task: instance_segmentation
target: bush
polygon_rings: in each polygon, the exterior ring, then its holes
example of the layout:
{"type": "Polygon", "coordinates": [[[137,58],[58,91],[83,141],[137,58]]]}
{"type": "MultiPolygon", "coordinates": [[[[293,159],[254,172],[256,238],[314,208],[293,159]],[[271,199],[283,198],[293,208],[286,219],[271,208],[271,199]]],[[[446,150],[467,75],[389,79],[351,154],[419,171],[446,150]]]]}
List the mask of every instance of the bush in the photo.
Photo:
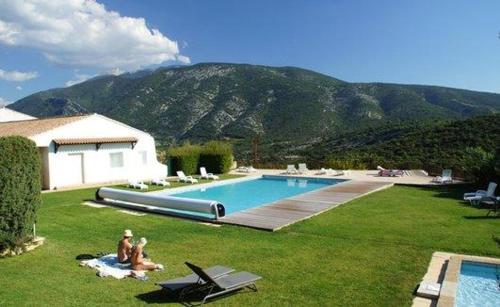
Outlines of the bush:
{"type": "Polygon", "coordinates": [[[199,167],[203,166],[210,172],[218,174],[227,173],[230,169],[233,162],[233,152],[231,144],[219,141],[211,141],[202,146],[196,145],[192,145],[188,143],[178,147],[172,147],[169,149],[167,154],[171,162],[172,173],[173,171],[174,175],[176,171],[181,170],[188,175],[198,173],[199,167]]]}
{"type": "Polygon", "coordinates": [[[191,175],[196,173],[197,171],[200,157],[201,147],[197,145],[192,145],[187,143],[179,147],[171,147],[168,151],[167,155],[171,161],[171,166],[173,174],[180,170],[181,170],[187,175],[191,175]]]}
{"type": "Polygon", "coordinates": [[[464,154],[462,170],[464,174],[466,179],[472,182],[482,185],[486,184],[490,181],[497,181],[499,178],[499,149],[496,153],[486,152],[483,148],[479,147],[470,147],[465,150],[464,154]]]}
{"type": "Polygon", "coordinates": [[[41,204],[41,164],[38,151],[34,142],[22,137],[6,137],[0,139],[0,250],[4,250],[8,248],[13,248],[22,243],[31,235],[33,225],[36,221],[36,214],[37,210],[41,204]]]}
{"type": "Polygon", "coordinates": [[[205,144],[202,149],[200,156],[199,165],[204,167],[208,170],[206,171],[214,173],[221,174],[229,172],[233,162],[233,152],[231,144],[224,142],[217,141],[213,141],[205,144]]]}

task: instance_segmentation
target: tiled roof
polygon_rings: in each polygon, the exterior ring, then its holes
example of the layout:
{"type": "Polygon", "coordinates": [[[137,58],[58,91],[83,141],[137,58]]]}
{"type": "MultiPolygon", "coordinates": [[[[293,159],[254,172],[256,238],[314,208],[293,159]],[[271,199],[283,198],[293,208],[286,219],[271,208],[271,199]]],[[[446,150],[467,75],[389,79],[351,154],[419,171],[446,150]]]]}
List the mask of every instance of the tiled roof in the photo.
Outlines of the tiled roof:
{"type": "Polygon", "coordinates": [[[11,136],[17,135],[20,136],[28,137],[43,133],[64,125],[84,119],[91,115],[77,115],[79,116],[56,117],[52,118],[40,119],[18,121],[8,122],[0,122],[0,137],[11,136]]]}
{"type": "Polygon", "coordinates": [[[74,145],[83,144],[116,143],[128,143],[137,142],[138,140],[137,138],[133,137],[102,137],[100,138],[82,138],[60,139],[55,139],[53,140],[56,144],[61,145],[74,145]]]}

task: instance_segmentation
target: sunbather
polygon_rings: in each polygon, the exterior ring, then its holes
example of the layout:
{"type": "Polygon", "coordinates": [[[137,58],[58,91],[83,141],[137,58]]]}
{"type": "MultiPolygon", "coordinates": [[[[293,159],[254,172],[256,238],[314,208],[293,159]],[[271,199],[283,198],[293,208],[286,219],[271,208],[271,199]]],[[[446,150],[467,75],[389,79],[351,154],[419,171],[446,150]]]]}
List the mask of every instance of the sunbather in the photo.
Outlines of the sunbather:
{"type": "Polygon", "coordinates": [[[122,263],[129,263],[132,252],[132,246],[131,242],[130,242],[133,236],[132,231],[130,230],[125,230],[123,236],[123,238],[119,241],[118,246],[117,257],[119,262],[122,263]]]}
{"type": "Polygon", "coordinates": [[[132,253],[131,257],[132,269],[135,270],[156,270],[154,269],[162,270],[164,269],[163,265],[147,261],[144,260],[143,251],[144,246],[147,244],[147,240],[145,238],[141,238],[138,244],[132,248],[132,253]]]}

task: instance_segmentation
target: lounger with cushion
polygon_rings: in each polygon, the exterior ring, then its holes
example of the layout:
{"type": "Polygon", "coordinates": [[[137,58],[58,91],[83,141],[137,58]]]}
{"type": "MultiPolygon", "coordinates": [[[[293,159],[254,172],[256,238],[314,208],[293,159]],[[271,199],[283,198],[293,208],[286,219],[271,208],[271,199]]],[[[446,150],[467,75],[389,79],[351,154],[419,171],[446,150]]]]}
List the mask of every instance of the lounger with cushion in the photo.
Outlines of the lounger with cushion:
{"type": "Polygon", "coordinates": [[[402,177],[404,174],[405,173],[401,170],[395,170],[391,169],[389,170],[385,169],[383,170],[379,170],[378,175],[378,176],[385,177],[402,177]]]}
{"type": "Polygon", "coordinates": [[[187,294],[193,292],[202,292],[203,290],[204,296],[201,305],[202,305],[209,299],[245,288],[249,288],[254,291],[258,291],[255,282],[263,277],[247,272],[240,272],[222,275],[214,278],[205,270],[193,264],[188,262],[184,263],[199,277],[199,282],[195,285],[189,287],[185,287],[181,292],[179,298],[182,303],[187,294]]]}
{"type": "Polygon", "coordinates": [[[142,189],[148,189],[148,186],[145,184],[137,180],[129,180],[128,183],[128,187],[136,189],[144,190],[142,189]]]}
{"type": "Polygon", "coordinates": [[[183,171],[177,171],[177,176],[179,177],[179,181],[181,182],[192,183],[196,183],[199,181],[191,176],[186,176],[183,171]]]}
{"type": "Polygon", "coordinates": [[[214,173],[207,173],[206,168],[204,167],[200,167],[200,172],[202,180],[203,179],[218,180],[219,178],[218,176],[213,174],[214,173]]]}
{"type": "MultiPolygon", "coordinates": [[[[164,289],[173,292],[177,292],[182,290],[188,287],[197,286],[205,283],[199,276],[194,273],[183,277],[155,283],[160,286],[164,289]]],[[[234,272],[234,269],[218,265],[203,270],[207,273],[207,274],[213,278],[217,278],[230,273],[234,272]]]]}
{"type": "Polygon", "coordinates": [[[170,186],[170,183],[167,181],[163,179],[155,178],[156,179],[152,179],[151,182],[153,185],[164,186],[164,187],[166,186],[170,186]]]}

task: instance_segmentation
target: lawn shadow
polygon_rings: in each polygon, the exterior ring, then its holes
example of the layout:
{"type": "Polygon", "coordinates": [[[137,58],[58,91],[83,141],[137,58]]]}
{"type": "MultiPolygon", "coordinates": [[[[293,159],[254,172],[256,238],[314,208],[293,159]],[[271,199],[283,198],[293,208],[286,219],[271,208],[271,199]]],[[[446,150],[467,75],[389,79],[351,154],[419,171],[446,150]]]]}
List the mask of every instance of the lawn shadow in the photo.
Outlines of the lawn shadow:
{"type": "Polygon", "coordinates": [[[434,193],[433,197],[441,198],[445,198],[457,200],[461,200],[465,192],[476,191],[478,189],[470,185],[462,184],[458,185],[439,185],[433,186],[417,187],[421,190],[426,191],[431,191],[434,193]]]}
{"type": "Polygon", "coordinates": [[[464,216],[465,219],[473,220],[477,220],[494,219],[499,219],[500,217],[500,216],[496,215],[486,215],[482,216],[464,216]]]}
{"type": "MultiPolygon", "coordinates": [[[[173,292],[161,289],[149,292],[136,295],[136,298],[143,301],[148,304],[156,304],[177,303],[181,304],[185,306],[199,306],[203,300],[206,294],[206,291],[199,291],[190,293],[185,295],[182,301],[179,298],[179,292],[173,292]]],[[[206,301],[206,303],[213,302],[225,298],[229,296],[243,293],[247,293],[254,292],[253,290],[247,291],[242,290],[244,289],[236,289],[236,290],[210,299],[206,301]]]]}

